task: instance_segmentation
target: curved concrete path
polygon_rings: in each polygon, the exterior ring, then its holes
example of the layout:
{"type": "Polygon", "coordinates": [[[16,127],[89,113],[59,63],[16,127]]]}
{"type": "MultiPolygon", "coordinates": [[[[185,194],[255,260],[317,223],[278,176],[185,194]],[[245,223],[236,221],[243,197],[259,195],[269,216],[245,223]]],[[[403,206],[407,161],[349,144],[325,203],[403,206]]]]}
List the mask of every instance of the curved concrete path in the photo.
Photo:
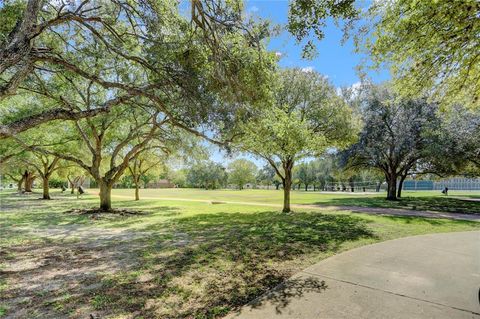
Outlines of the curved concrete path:
{"type": "Polygon", "coordinates": [[[392,319],[436,318],[440,319],[471,318],[480,318],[480,231],[426,235],[403,238],[357,248],[324,260],[295,275],[285,283],[229,316],[229,318],[263,318],[298,318],[307,319],[324,318],[335,319],[339,318],[392,319]]]}

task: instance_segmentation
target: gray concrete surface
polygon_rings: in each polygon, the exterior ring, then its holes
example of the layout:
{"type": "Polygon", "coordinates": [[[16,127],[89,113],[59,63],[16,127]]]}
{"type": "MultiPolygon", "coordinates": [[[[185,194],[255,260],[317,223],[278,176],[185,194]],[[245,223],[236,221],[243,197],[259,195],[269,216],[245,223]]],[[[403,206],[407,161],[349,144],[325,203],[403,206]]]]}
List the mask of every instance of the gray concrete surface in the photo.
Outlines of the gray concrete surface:
{"type": "Polygon", "coordinates": [[[480,318],[479,290],[480,286],[480,232],[468,232],[425,235],[399,239],[362,247],[331,257],[316,264],[295,275],[285,283],[229,316],[228,318],[260,319],[277,318],[335,318],[373,318],[403,319],[426,318],[448,319],[463,318],[480,318]]]}

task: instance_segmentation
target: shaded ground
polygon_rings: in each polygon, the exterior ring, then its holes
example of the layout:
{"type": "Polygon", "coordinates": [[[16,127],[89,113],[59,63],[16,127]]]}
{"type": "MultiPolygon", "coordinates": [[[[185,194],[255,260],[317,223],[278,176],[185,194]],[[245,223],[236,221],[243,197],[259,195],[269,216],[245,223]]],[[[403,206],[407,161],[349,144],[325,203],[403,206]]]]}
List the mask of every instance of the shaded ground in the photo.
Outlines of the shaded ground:
{"type": "MultiPolygon", "coordinates": [[[[72,210],[91,207],[99,200],[94,196],[87,196],[78,201],[70,196],[53,193],[57,200],[41,201],[32,196],[1,195],[0,236],[0,317],[11,318],[87,318],[90,314],[104,318],[214,318],[223,316],[257,297],[307,266],[338,252],[374,242],[418,233],[479,229],[479,223],[415,218],[366,216],[346,213],[299,211],[293,214],[285,214],[268,207],[227,204],[212,205],[204,202],[191,202],[148,200],[138,202],[128,201],[115,201],[116,205],[128,209],[135,208],[149,213],[141,216],[102,216],[93,220],[89,215],[65,213],[72,210]]],[[[299,293],[304,289],[322,289],[321,281],[300,282],[294,290],[299,293]]]]}
{"type": "MultiPolygon", "coordinates": [[[[413,197],[407,197],[409,196],[398,199],[398,201],[387,201],[383,198],[377,197],[365,197],[361,198],[357,197],[353,198],[341,198],[329,200],[329,204],[341,206],[355,206],[368,207],[391,208],[406,209],[422,211],[434,211],[450,213],[473,214],[480,214],[480,202],[455,197],[443,196],[413,197]]],[[[325,204],[323,201],[315,203],[320,205],[325,204]]]]}

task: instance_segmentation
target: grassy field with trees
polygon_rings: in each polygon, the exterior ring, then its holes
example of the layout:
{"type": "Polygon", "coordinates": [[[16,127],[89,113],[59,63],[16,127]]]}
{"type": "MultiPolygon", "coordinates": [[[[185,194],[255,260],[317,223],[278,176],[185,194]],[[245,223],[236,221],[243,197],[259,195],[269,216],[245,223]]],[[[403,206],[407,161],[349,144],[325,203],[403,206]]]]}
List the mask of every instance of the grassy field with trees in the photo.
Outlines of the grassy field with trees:
{"type": "MultiPolygon", "coordinates": [[[[141,201],[134,201],[134,189],[111,191],[115,209],[123,209],[124,213],[84,214],[82,210],[94,206],[98,199],[98,188],[77,201],[76,196],[55,190],[50,193],[55,200],[39,201],[40,192],[29,195],[1,194],[2,206],[0,244],[2,254],[0,268],[2,272],[0,307],[2,313],[20,317],[85,317],[92,313],[100,317],[123,318],[132,314],[137,317],[194,318],[215,318],[230,313],[307,266],[337,253],[363,245],[400,237],[440,232],[479,230],[480,223],[475,222],[391,216],[375,216],[328,209],[294,208],[294,214],[281,213],[282,192],[273,190],[211,190],[185,189],[141,190],[141,201]],[[266,203],[277,203],[277,207],[261,206],[266,203]],[[219,203],[234,200],[237,204],[219,203]],[[134,209],[142,214],[129,214],[134,209]]],[[[293,191],[291,203],[304,204],[318,203],[339,205],[343,201],[348,205],[353,196],[299,192],[293,191]]],[[[386,202],[382,197],[361,197],[370,205],[386,202]]],[[[428,197],[424,195],[412,198],[423,200],[428,197]]]]}
{"type": "MultiPolygon", "coordinates": [[[[398,237],[441,232],[479,230],[480,222],[435,218],[480,214],[479,193],[451,191],[404,192],[405,181],[435,181],[452,177],[475,180],[480,174],[480,22],[480,3],[474,0],[450,1],[397,0],[381,2],[292,0],[279,23],[258,13],[246,1],[88,0],[81,1],[8,0],[0,2],[0,318],[218,318],[234,311],[312,263],[348,249],[398,237]],[[324,74],[304,63],[290,63],[289,53],[272,50],[271,43],[286,35],[293,40],[304,62],[319,59],[317,46],[331,28],[341,27],[344,41],[350,41],[360,60],[355,77],[359,82],[344,86],[335,80],[336,74],[324,74]],[[387,81],[370,78],[374,71],[389,73],[387,81]]],[[[344,61],[337,59],[330,63],[339,67],[344,61]]]]}

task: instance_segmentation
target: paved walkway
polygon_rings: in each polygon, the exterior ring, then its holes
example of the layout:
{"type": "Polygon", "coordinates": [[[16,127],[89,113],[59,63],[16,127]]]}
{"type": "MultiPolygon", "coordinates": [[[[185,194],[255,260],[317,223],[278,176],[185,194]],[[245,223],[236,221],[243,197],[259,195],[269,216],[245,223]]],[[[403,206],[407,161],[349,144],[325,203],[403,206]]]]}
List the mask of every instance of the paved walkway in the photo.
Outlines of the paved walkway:
{"type": "Polygon", "coordinates": [[[439,234],[409,237],[366,246],[337,255],[320,262],[295,275],[284,284],[239,310],[228,318],[244,319],[295,318],[309,319],[326,318],[404,319],[427,318],[447,319],[464,318],[480,318],[480,232],[470,232],[439,234]]]}

